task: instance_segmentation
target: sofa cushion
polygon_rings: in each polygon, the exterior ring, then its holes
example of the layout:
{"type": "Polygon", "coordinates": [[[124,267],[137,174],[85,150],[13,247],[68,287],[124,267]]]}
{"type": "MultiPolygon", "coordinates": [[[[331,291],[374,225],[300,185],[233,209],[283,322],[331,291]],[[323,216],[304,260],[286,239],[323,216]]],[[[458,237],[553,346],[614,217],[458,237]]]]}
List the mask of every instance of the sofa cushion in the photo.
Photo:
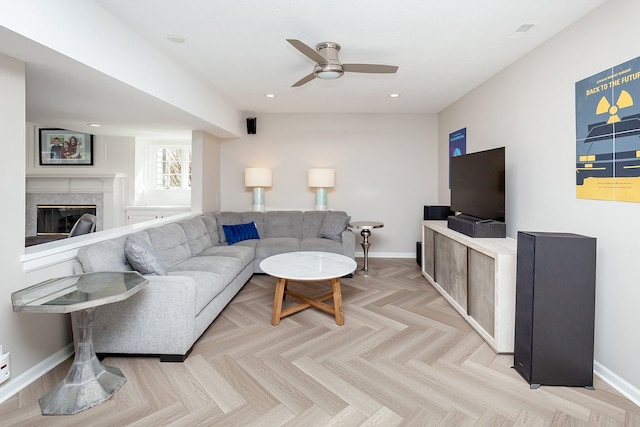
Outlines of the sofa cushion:
{"type": "Polygon", "coordinates": [[[251,241],[244,241],[232,246],[216,246],[206,249],[197,256],[224,256],[236,258],[241,261],[241,268],[243,268],[250,264],[254,258],[254,246],[246,246],[242,243],[249,242],[257,242],[255,240],[251,241]]]}
{"type": "Polygon", "coordinates": [[[251,222],[243,224],[227,225],[223,225],[223,229],[225,234],[226,239],[229,245],[236,243],[243,240],[258,239],[260,238],[256,225],[252,220],[251,222]]]}
{"type": "Polygon", "coordinates": [[[176,223],[172,223],[156,227],[149,228],[145,230],[148,233],[151,245],[154,249],[161,264],[167,269],[169,269],[179,263],[191,257],[191,253],[187,241],[187,237],[182,227],[176,223]]]}
{"type": "Polygon", "coordinates": [[[342,233],[347,227],[351,217],[342,212],[335,212],[331,211],[326,213],[319,231],[319,237],[327,238],[333,240],[340,242],[342,233]]]}
{"type": "Polygon", "coordinates": [[[282,253],[291,252],[300,250],[300,240],[295,238],[281,237],[279,238],[268,238],[259,240],[256,246],[255,253],[255,259],[260,260],[270,256],[282,253]]]}
{"type": "Polygon", "coordinates": [[[248,223],[252,221],[255,223],[257,229],[260,236],[264,236],[264,212],[254,211],[247,211],[245,212],[241,212],[242,223],[248,223]]]}
{"type": "Polygon", "coordinates": [[[335,253],[340,254],[344,254],[344,249],[341,242],[325,238],[310,238],[306,239],[303,239],[300,244],[300,250],[305,251],[318,251],[335,253]]]}
{"type": "Polygon", "coordinates": [[[204,224],[211,242],[212,246],[216,246],[220,244],[221,240],[218,230],[218,226],[216,218],[211,214],[206,214],[201,217],[204,224]]]}
{"type": "Polygon", "coordinates": [[[177,272],[169,272],[168,276],[184,276],[191,277],[195,283],[196,298],[195,299],[195,311],[196,315],[200,313],[204,307],[205,307],[226,287],[226,283],[221,275],[216,273],[201,271],[181,271],[177,272]]]}
{"type": "Polygon", "coordinates": [[[264,235],[261,237],[291,238],[302,239],[302,211],[270,211],[265,213],[265,224],[264,235]]]}
{"type": "Polygon", "coordinates": [[[127,259],[132,267],[137,271],[142,274],[166,275],[165,270],[159,262],[157,257],[152,247],[144,240],[133,235],[130,235],[126,238],[124,247],[127,259]]]}
{"type": "Polygon", "coordinates": [[[199,271],[216,273],[221,275],[224,279],[224,283],[227,284],[231,282],[242,270],[242,263],[240,259],[232,257],[220,256],[197,256],[186,260],[172,267],[169,271],[172,273],[183,271],[199,271]]]}
{"type": "Polygon", "coordinates": [[[212,247],[212,243],[202,217],[197,217],[181,221],[178,223],[183,229],[187,238],[187,242],[192,256],[200,253],[206,249],[212,247]]]}
{"type": "Polygon", "coordinates": [[[224,232],[223,225],[229,225],[238,224],[242,223],[242,215],[238,212],[228,212],[214,212],[214,217],[216,218],[218,229],[219,238],[221,243],[225,243],[227,240],[224,232]]]}
{"type": "Polygon", "coordinates": [[[246,240],[238,242],[237,243],[233,245],[233,247],[244,246],[250,248],[255,251],[255,249],[257,245],[260,241],[260,239],[252,239],[250,240],[246,240]]]}
{"type": "Polygon", "coordinates": [[[79,248],[77,254],[77,258],[81,265],[83,272],[110,271],[131,271],[132,269],[126,257],[124,249],[124,243],[127,237],[123,236],[118,238],[100,242],[79,248]]]}
{"type": "Polygon", "coordinates": [[[307,211],[303,213],[303,239],[308,238],[314,237],[315,238],[319,237],[319,231],[322,224],[324,218],[327,212],[325,211],[307,211]]]}

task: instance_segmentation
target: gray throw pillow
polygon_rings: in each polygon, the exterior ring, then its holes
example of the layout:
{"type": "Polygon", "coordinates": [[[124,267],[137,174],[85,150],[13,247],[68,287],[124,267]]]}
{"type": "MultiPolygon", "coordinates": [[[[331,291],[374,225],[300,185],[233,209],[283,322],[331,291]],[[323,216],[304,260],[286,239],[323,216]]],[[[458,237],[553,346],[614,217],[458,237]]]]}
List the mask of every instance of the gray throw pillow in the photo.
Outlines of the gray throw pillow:
{"type": "Polygon", "coordinates": [[[319,236],[325,238],[341,242],[341,234],[347,227],[351,217],[341,212],[330,212],[332,211],[326,213],[319,230],[319,236]]]}
{"type": "Polygon", "coordinates": [[[168,275],[164,269],[160,264],[152,247],[147,242],[132,236],[127,236],[125,243],[125,252],[127,259],[132,267],[141,274],[168,275]]]}

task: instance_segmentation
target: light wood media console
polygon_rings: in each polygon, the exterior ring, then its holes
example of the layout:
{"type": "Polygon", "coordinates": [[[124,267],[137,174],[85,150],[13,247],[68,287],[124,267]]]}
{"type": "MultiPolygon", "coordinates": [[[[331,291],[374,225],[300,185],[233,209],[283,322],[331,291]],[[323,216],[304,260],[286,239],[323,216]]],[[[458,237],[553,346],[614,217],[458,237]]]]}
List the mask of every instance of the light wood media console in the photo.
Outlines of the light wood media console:
{"type": "Polygon", "coordinates": [[[446,221],[423,221],[422,232],[422,274],[485,340],[497,353],[512,353],[514,346],[516,263],[517,240],[512,238],[472,238],[448,228],[446,221]]]}

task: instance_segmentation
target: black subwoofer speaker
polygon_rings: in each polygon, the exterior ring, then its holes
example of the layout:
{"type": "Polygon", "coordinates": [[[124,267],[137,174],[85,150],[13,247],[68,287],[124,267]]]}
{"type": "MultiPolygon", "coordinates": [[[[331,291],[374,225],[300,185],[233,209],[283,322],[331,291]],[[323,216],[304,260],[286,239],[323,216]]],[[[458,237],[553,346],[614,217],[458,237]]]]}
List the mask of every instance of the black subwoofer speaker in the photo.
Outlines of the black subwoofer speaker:
{"type": "Polygon", "coordinates": [[[567,233],[518,232],[517,247],[516,300],[514,358],[514,369],[535,388],[541,385],[553,385],[593,387],[595,288],[596,238],[567,233]]]}
{"type": "Polygon", "coordinates": [[[249,117],[246,119],[247,125],[247,133],[250,134],[256,134],[257,130],[257,118],[255,117],[249,117]]]}

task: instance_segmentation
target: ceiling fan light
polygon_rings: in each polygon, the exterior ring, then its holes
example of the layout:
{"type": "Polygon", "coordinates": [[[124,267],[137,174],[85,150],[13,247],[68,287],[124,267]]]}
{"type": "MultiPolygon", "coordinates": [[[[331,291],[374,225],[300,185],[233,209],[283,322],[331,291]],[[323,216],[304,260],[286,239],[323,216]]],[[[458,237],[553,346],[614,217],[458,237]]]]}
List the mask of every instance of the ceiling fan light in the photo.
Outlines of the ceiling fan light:
{"type": "Polygon", "coordinates": [[[316,74],[317,77],[321,79],[329,80],[336,79],[342,76],[343,73],[338,71],[330,70],[326,70],[328,71],[318,71],[316,74]]]}
{"type": "Polygon", "coordinates": [[[323,64],[317,64],[314,68],[314,73],[316,77],[321,79],[328,80],[337,79],[343,75],[343,69],[340,64],[328,63],[323,64]]]}

